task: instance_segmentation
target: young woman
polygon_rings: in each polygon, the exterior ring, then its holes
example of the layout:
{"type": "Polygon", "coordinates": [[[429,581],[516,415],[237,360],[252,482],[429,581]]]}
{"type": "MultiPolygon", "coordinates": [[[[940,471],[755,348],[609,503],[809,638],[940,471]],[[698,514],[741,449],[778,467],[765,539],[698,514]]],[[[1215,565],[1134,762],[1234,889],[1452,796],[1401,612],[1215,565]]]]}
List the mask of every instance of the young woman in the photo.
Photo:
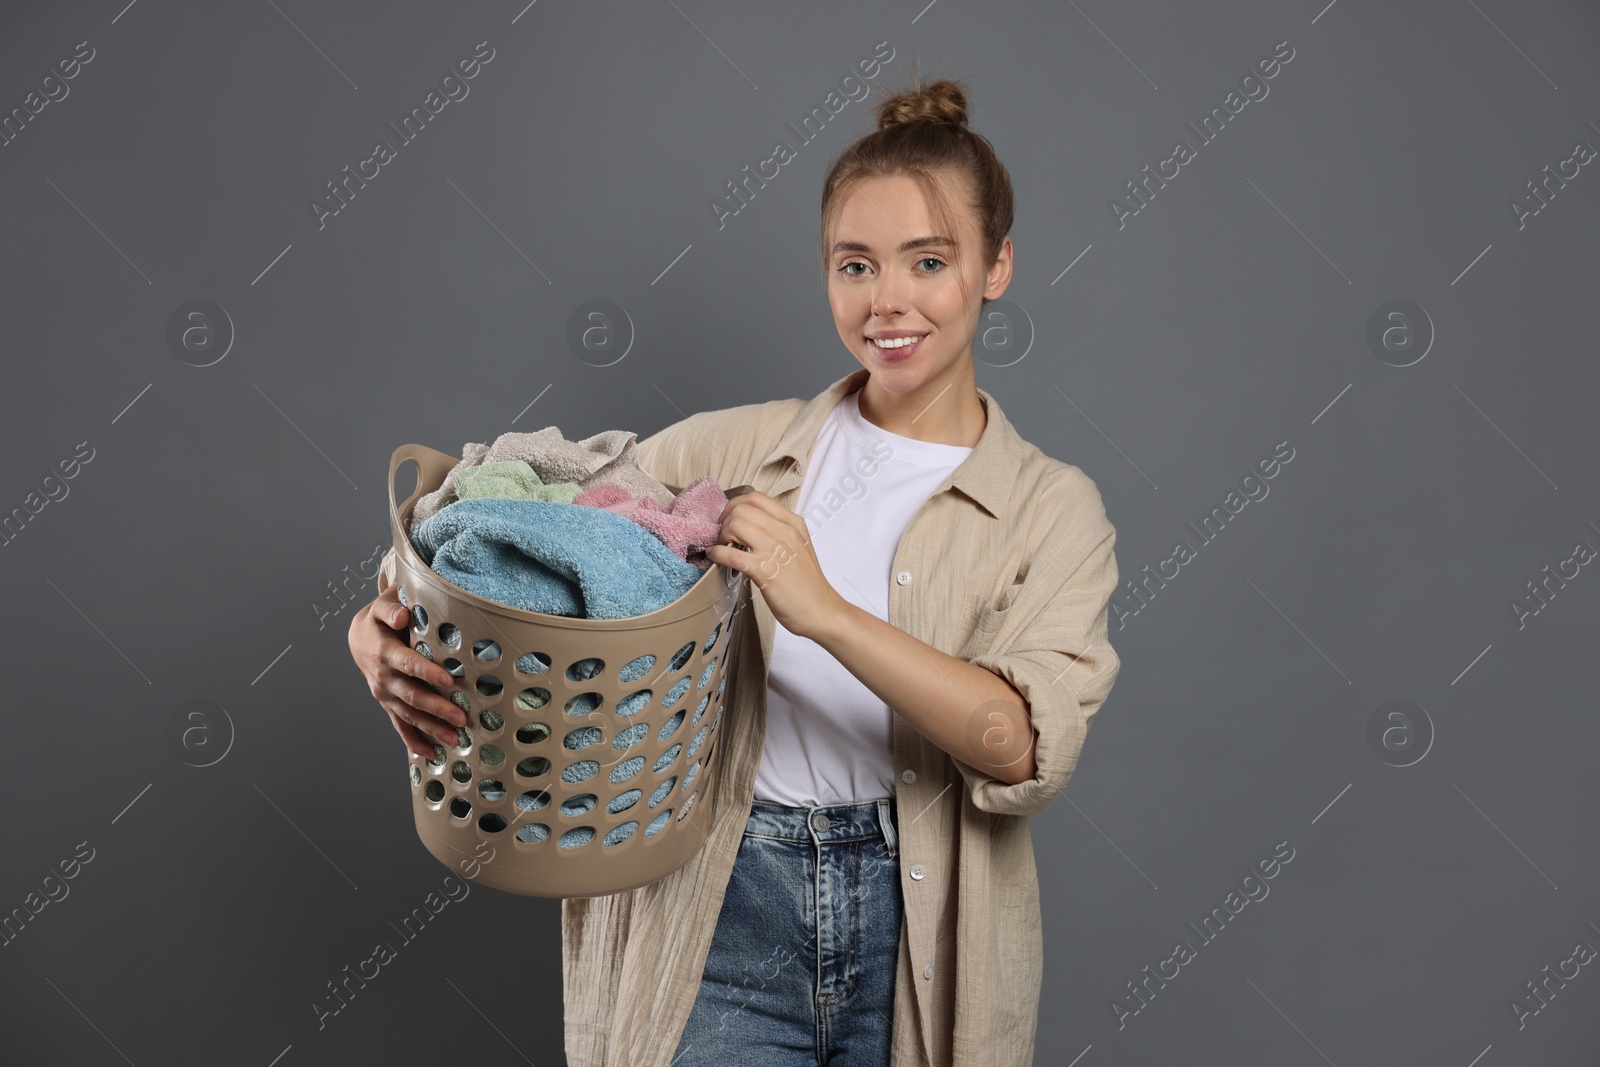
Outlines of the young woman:
{"type": "MultiPolygon", "coordinates": [[[[1070,779],[1090,724],[1120,669],[1107,640],[1107,604],[1118,582],[1114,533],[1092,479],[1022,439],[975,378],[972,347],[984,303],[1006,291],[1013,266],[1010,181],[987,140],[967,129],[966,98],[957,82],[939,81],[881,101],[875,129],[840,155],[823,186],[821,235],[829,301],[842,342],[862,366],[810,400],[780,400],[700,413],[639,442],[640,464],[675,491],[700,475],[756,489],[729,501],[712,561],[749,576],[728,664],[729,688],[708,840],[684,869],[636,891],[562,901],[566,1053],[573,1067],[688,1067],[735,1064],[889,1067],[1032,1064],[1042,964],[1039,894],[1028,822],[1070,779]]],[[[408,749],[431,758],[433,736],[453,745],[460,709],[424,683],[452,684],[441,668],[410,651],[388,563],[381,596],[351,623],[351,651],[408,749]]]]}

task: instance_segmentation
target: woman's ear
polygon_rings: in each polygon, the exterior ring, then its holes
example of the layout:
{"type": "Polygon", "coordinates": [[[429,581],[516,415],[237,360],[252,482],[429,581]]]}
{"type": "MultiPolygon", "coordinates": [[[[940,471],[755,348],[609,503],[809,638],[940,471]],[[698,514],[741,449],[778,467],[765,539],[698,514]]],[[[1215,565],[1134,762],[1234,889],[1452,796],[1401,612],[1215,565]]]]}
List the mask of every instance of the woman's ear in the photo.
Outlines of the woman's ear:
{"type": "Polygon", "coordinates": [[[1003,240],[997,254],[996,260],[986,273],[984,297],[991,300],[997,299],[1006,291],[1012,278],[1014,249],[1012,240],[1009,234],[1003,240]]]}

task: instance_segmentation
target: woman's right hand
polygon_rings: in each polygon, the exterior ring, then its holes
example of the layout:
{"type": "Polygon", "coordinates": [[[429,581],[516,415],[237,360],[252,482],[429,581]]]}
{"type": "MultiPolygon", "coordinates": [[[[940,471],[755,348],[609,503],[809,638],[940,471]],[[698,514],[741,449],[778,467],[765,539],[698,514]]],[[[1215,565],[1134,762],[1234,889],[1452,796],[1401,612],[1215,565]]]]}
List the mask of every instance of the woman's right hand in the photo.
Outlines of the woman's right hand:
{"type": "Polygon", "coordinates": [[[366,679],[372,695],[384,709],[408,750],[426,759],[434,759],[436,742],[450,749],[458,744],[457,726],[466,724],[466,716],[460,707],[425,684],[432,683],[447,691],[455,684],[450,672],[410,648],[404,636],[410,624],[409,610],[400,604],[394,587],[362,608],[352,619],[348,639],[351,655],[366,679]]]}

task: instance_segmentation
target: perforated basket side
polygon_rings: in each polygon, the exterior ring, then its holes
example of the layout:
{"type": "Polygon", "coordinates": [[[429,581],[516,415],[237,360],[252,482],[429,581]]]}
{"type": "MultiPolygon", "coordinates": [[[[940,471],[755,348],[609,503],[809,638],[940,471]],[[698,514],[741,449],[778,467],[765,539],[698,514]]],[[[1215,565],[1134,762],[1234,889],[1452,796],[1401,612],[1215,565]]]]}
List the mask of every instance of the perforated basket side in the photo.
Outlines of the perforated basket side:
{"type": "Polygon", "coordinates": [[[419,496],[437,486],[456,460],[417,446],[405,446],[391,465],[391,505],[400,596],[413,611],[412,646],[450,670],[456,682],[444,692],[470,716],[455,747],[438,746],[432,761],[408,753],[414,815],[419,835],[434,856],[472,880],[511,892],[548,897],[603,895],[655,881],[683,866],[705,842],[716,778],[717,735],[726,696],[727,654],[734,641],[739,575],[714,564],[682,598],[658,611],[629,620],[586,620],[522,611],[479,598],[439,577],[411,550],[403,521],[419,496]],[[401,509],[393,506],[393,472],[406,457],[419,462],[419,484],[401,509]]]}

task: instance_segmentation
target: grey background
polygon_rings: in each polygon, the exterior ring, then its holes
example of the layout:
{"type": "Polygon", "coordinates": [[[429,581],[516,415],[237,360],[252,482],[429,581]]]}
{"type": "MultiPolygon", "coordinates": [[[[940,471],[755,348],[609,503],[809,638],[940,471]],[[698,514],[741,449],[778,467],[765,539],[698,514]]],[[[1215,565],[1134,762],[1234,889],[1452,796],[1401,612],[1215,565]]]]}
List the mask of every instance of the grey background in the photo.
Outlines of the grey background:
{"type": "Polygon", "coordinates": [[[991,138],[1016,183],[1016,278],[1006,296],[1032,325],[1025,359],[980,352],[979,379],[1032,442],[1093,476],[1116,528],[1124,578],[1154,567],[1184,537],[1198,554],[1111,638],[1124,666],[1066,793],[1033,821],[1046,930],[1038,1064],[1592,1064],[1600,1054],[1600,979],[1588,965],[1520,1028],[1509,1002],[1582,941],[1599,948],[1594,652],[1600,580],[1588,565],[1521,627],[1511,603],[1580,541],[1600,548],[1593,315],[1600,174],[1591,163],[1520,229],[1508,202],[1581,141],[1600,147],[1600,12],[1585,3],[1227,4],[716,3],[201,4],[9,5],[0,22],[0,112],[9,113],[83,39],[97,54],[0,154],[7,344],[1,513],[19,507],[80,441],[95,455],[0,553],[12,677],[9,807],[0,912],[20,908],[82,841],[95,853],[0,953],[8,1064],[562,1062],[558,904],[473,888],[319,1030],[312,1004],[449,874],[416,840],[401,772],[405,753],[347,655],[348,606],[318,619],[317,603],[388,540],[384,478],[391,450],[409,440],[448,450],[513,429],[652,431],[697,410],[814,393],[856,365],[832,326],[815,255],[820,182],[836,152],[869,127],[869,104],[851,104],[723,229],[706,205],[883,40],[896,54],[880,81],[900,89],[910,68],[967,80],[976,128],[991,138]],[[483,40],[496,50],[469,89],[320,230],[308,203],[483,40]],[[1295,58],[1121,230],[1107,202],[1181,138],[1282,40],[1295,58]],[[591,298],[622,306],[637,332],[626,359],[598,368],[567,349],[568,316],[591,298]],[[1396,298],[1424,308],[1436,335],[1421,361],[1393,367],[1365,341],[1373,310],[1396,298]],[[235,334],[225,359],[197,368],[166,343],[173,312],[199,298],[225,308],[235,334]],[[1211,544],[1188,530],[1282,440],[1296,454],[1211,544]],[[1210,945],[1189,930],[1283,840],[1295,856],[1210,945]],[[1111,1002],[1183,937],[1198,956],[1121,1027],[1111,1002]],[[1370,717],[1391,699],[1415,703],[1412,765],[1367,738],[1370,717]],[[201,745],[172,742],[173,716],[197,699],[213,709],[201,745]]]}

